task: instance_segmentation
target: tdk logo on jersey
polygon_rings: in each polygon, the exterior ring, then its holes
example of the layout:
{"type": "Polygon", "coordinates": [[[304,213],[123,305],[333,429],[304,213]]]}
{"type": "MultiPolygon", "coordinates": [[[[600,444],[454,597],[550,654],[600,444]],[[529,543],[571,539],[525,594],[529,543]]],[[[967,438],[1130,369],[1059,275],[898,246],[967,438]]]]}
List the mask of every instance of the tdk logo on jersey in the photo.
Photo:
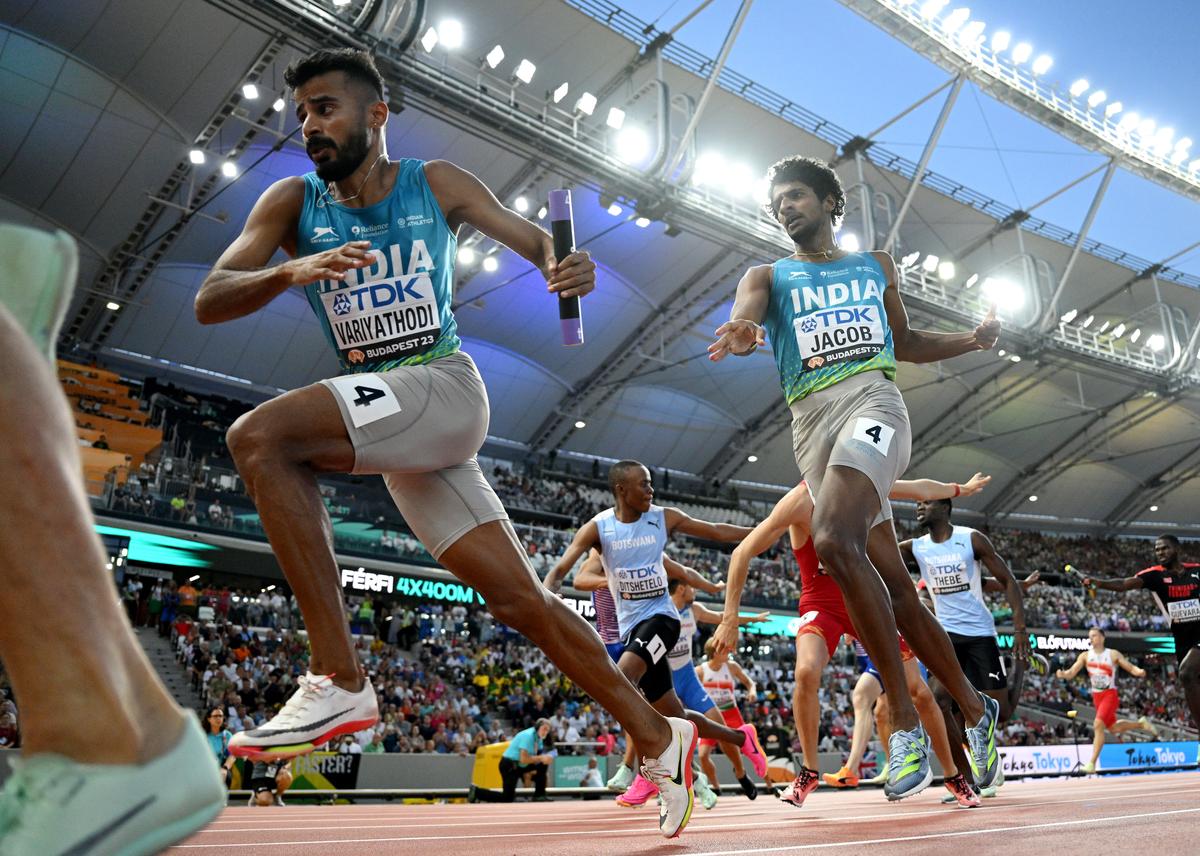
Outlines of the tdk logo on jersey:
{"type": "Polygon", "coordinates": [[[335,314],[340,316],[350,313],[352,306],[349,297],[344,294],[339,294],[335,296],[332,304],[332,308],[335,314]]]}
{"type": "Polygon", "coordinates": [[[805,318],[801,323],[801,332],[810,333],[816,331],[819,325],[826,327],[859,323],[874,324],[874,307],[866,306],[841,309],[826,310],[821,312],[817,312],[805,318]]]}
{"type": "Polygon", "coordinates": [[[815,309],[826,309],[850,302],[859,303],[872,299],[881,300],[881,294],[878,284],[872,279],[867,279],[863,286],[858,279],[853,279],[849,284],[838,282],[810,286],[805,285],[791,291],[794,312],[798,314],[811,312],[815,309]]]}
{"type": "Polygon", "coordinates": [[[382,282],[351,289],[335,297],[333,306],[335,313],[341,315],[348,314],[351,309],[351,297],[356,301],[358,310],[385,308],[395,303],[404,303],[406,299],[423,300],[427,297],[416,290],[416,286],[423,283],[429,285],[429,277],[424,274],[418,274],[413,277],[393,282],[382,282]],[[344,299],[345,309],[339,312],[339,303],[344,299]]]}
{"type": "Polygon", "coordinates": [[[326,243],[339,241],[339,239],[333,227],[325,226],[319,226],[313,228],[313,234],[310,239],[310,243],[326,243]]]}

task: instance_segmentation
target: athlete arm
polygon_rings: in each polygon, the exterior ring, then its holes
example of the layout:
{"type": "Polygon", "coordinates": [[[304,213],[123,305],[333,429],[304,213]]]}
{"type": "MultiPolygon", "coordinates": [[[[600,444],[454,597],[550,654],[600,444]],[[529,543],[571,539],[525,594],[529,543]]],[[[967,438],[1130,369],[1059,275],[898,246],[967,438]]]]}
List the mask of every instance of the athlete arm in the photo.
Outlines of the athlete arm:
{"type": "Polygon", "coordinates": [[[1145,677],[1146,671],[1142,668],[1135,665],[1126,657],[1120,652],[1114,649],[1109,649],[1111,657],[1116,664],[1130,674],[1137,678],[1145,677]]]}
{"type": "Polygon", "coordinates": [[[598,544],[599,539],[597,527],[594,520],[590,520],[578,530],[562,556],[544,580],[544,584],[551,591],[557,593],[561,587],[562,582],[581,557],[598,544]]]}
{"type": "Polygon", "coordinates": [[[345,271],[369,264],[369,241],[351,242],[314,256],[292,259],[271,267],[266,266],[279,248],[293,255],[296,229],[304,197],[303,179],[291,177],[273,183],[261,196],[252,210],[241,233],[222,254],[202,284],[195,298],[194,309],[197,320],[202,324],[218,323],[242,317],[260,309],[289,288],[323,279],[342,279],[345,271]]]}
{"type": "Polygon", "coordinates": [[[546,279],[549,290],[563,297],[582,296],[594,290],[596,266],[586,251],[578,251],[561,260],[555,260],[552,238],[546,231],[500,203],[493,193],[473,174],[447,161],[433,160],[424,164],[425,175],[452,231],[456,233],[461,225],[466,224],[511,249],[536,266],[546,279]]]}
{"type": "Polygon", "coordinates": [[[981,491],[991,481],[991,477],[978,472],[965,483],[946,483],[931,479],[899,480],[894,483],[888,498],[895,499],[925,501],[971,496],[981,491]]]}
{"type": "Polygon", "coordinates": [[[1083,586],[1115,592],[1125,592],[1144,588],[1145,584],[1141,576],[1136,576],[1120,579],[1103,579],[1086,576],[1082,578],[1083,586]]]}
{"type": "Polygon", "coordinates": [[[686,584],[710,594],[716,594],[722,592],[725,587],[725,583],[714,583],[695,570],[676,561],[664,554],[663,558],[666,575],[671,579],[678,579],[686,584]]]}
{"type": "Polygon", "coordinates": [[[991,308],[981,323],[974,331],[958,333],[936,333],[911,328],[898,286],[898,278],[894,261],[889,254],[882,252],[872,252],[873,256],[879,261],[886,275],[888,287],[884,290],[883,299],[888,320],[892,333],[896,360],[917,363],[934,362],[955,357],[975,350],[988,350],[994,347],[1000,333],[1001,325],[995,316],[995,306],[991,308]]]}
{"type": "Polygon", "coordinates": [[[1065,670],[1060,669],[1056,671],[1056,676],[1062,679],[1071,680],[1078,674],[1083,667],[1085,663],[1087,655],[1086,651],[1080,653],[1071,667],[1065,670]]]}
{"type": "Polygon", "coordinates": [[[757,690],[756,685],[752,678],[733,660],[727,660],[730,671],[734,678],[740,682],[746,689],[748,699],[752,705],[757,701],[757,690]]]}
{"type": "Polygon", "coordinates": [[[772,269],[770,265],[753,266],[744,274],[737,287],[730,319],[715,330],[717,338],[708,348],[710,360],[716,362],[731,354],[735,356],[747,356],[753,353],[766,342],[762,321],[766,316],[770,295],[772,269]]]}
{"type": "Polygon", "coordinates": [[[572,586],[579,591],[594,591],[607,587],[607,578],[598,551],[592,549],[582,566],[573,579],[572,586]]]}
{"type": "Polygon", "coordinates": [[[665,524],[669,533],[678,532],[714,542],[737,543],[743,540],[753,530],[749,527],[720,523],[713,523],[694,518],[677,508],[669,507],[664,509],[665,524]]]}
{"type": "MultiPolygon", "coordinates": [[[[990,593],[1006,592],[1006,587],[998,580],[993,578],[988,578],[983,581],[983,590],[990,593]]],[[[1023,593],[1027,593],[1040,579],[1040,570],[1035,570],[1028,575],[1024,580],[1019,581],[1023,593]]]]}
{"type": "MultiPolygon", "coordinates": [[[[709,609],[698,602],[694,602],[692,606],[693,613],[698,623],[703,623],[715,625],[719,625],[723,619],[723,614],[709,609]]],[[[770,611],[763,611],[753,615],[739,615],[737,619],[738,626],[744,626],[748,624],[760,623],[767,620],[770,616],[770,611]]]]}
{"type": "Polygon", "coordinates": [[[1014,628],[1014,656],[1024,662],[1029,662],[1030,648],[1026,628],[1023,606],[1023,591],[1005,562],[998,554],[989,539],[981,533],[973,531],[971,535],[971,543],[976,557],[992,575],[1004,585],[1006,598],[1011,608],[1014,628]]]}

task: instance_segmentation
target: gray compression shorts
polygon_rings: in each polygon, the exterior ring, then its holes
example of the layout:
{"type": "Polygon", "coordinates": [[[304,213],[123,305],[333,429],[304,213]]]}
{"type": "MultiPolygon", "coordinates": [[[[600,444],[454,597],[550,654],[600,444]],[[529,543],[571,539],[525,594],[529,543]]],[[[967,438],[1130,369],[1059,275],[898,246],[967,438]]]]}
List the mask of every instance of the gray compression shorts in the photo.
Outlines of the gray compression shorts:
{"type": "Polygon", "coordinates": [[[487,392],[474,362],[466,353],[458,352],[422,365],[404,366],[385,372],[347,375],[320,381],[334,396],[355,451],[354,474],[381,474],[398,509],[415,535],[435,559],[466,533],[487,522],[508,519],[504,508],[484,476],[475,457],[486,436],[489,419],[487,392]]]}
{"type": "Polygon", "coordinates": [[[871,523],[872,527],[893,517],[888,496],[894,483],[907,468],[911,449],[911,430],[904,400],[896,385],[876,370],[850,377],[829,388],[813,393],[791,405],[794,455],[799,468],[817,504],[821,485],[827,469],[832,466],[844,466],[863,472],[873,483],[880,501],[880,512],[871,523]]]}

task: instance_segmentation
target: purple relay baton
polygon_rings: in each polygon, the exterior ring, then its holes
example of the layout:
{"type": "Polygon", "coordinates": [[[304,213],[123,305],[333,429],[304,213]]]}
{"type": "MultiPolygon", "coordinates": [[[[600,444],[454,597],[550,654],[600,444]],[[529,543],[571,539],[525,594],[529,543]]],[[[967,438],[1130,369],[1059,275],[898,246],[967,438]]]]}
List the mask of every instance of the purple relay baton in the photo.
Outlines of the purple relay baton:
{"type": "MultiPolygon", "coordinates": [[[[570,190],[566,189],[550,190],[548,204],[555,259],[561,261],[575,251],[575,247],[570,190]]],[[[585,343],[581,313],[580,298],[576,296],[558,299],[562,341],[565,346],[576,346],[585,343]]]]}

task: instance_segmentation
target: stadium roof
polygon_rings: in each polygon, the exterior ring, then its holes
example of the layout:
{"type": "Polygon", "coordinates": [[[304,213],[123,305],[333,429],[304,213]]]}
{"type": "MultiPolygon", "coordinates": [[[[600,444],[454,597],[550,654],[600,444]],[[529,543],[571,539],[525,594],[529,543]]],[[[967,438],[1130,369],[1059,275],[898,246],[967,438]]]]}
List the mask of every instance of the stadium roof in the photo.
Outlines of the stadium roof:
{"type": "MultiPolygon", "coordinates": [[[[734,286],[746,267],[787,253],[782,236],[756,212],[753,193],[721,186],[729,167],[705,184],[667,181],[617,144],[619,132],[605,125],[614,106],[653,141],[665,113],[673,139],[680,135],[713,61],[670,41],[658,61],[646,45],[664,43],[663,34],[605,0],[521,0],[469,4],[470,50],[397,46],[409,22],[373,0],[340,5],[282,0],[210,2],[14,0],[0,11],[0,72],[9,103],[0,144],[0,218],[65,229],[79,239],[84,260],[69,332],[104,356],[152,371],[184,371],[261,395],[336,373],[336,364],[300,292],[286,294],[255,316],[215,327],[198,326],[190,305],[208,266],[235,235],[255,199],[272,180],[309,169],[288,110],[274,110],[285,63],[318,42],[375,46],[392,85],[391,156],[446,158],[476,172],[507,203],[524,194],[536,209],[552,186],[574,186],[577,237],[601,264],[600,287],[585,302],[587,347],[569,350],[558,345],[555,308],[524,261],[501,249],[494,272],[461,264],[457,283],[460,329],[490,388],[493,435],[535,448],[642,459],[658,467],[764,484],[788,484],[795,476],[786,417],[770,352],[713,366],[702,357],[714,328],[727,317],[734,286]],[[537,65],[531,85],[511,83],[512,68],[523,57],[537,65]],[[584,90],[599,97],[592,116],[571,115],[584,90]],[[494,71],[479,59],[497,42],[507,57],[494,71]],[[565,80],[571,90],[559,109],[548,95],[565,80]],[[205,164],[188,160],[192,148],[204,151],[205,164]],[[228,159],[237,178],[219,171],[228,159]]],[[[913,474],[962,480],[979,468],[997,477],[986,497],[967,506],[997,514],[1044,514],[1116,526],[1135,521],[1192,528],[1200,487],[1195,325],[1200,297],[1193,277],[1085,238],[1053,312],[1049,305],[1078,240],[1077,230],[1026,217],[970,189],[970,177],[923,173],[892,252],[911,259],[903,290],[917,324],[961,329],[983,314],[983,284],[1023,283],[1025,304],[1006,310],[1005,356],[978,353],[943,365],[902,367],[898,378],[913,417],[913,474]],[[947,280],[922,268],[930,253],[956,263],[947,280]]],[[[854,144],[855,134],[805,110],[799,93],[774,94],[726,68],[698,120],[696,153],[717,150],[757,171],[787,153],[844,158],[839,169],[852,197],[845,231],[869,236],[862,200],[868,198],[880,244],[918,166],[875,145],[854,144]]],[[[490,241],[463,233],[480,258],[494,249],[490,241]]]]}

